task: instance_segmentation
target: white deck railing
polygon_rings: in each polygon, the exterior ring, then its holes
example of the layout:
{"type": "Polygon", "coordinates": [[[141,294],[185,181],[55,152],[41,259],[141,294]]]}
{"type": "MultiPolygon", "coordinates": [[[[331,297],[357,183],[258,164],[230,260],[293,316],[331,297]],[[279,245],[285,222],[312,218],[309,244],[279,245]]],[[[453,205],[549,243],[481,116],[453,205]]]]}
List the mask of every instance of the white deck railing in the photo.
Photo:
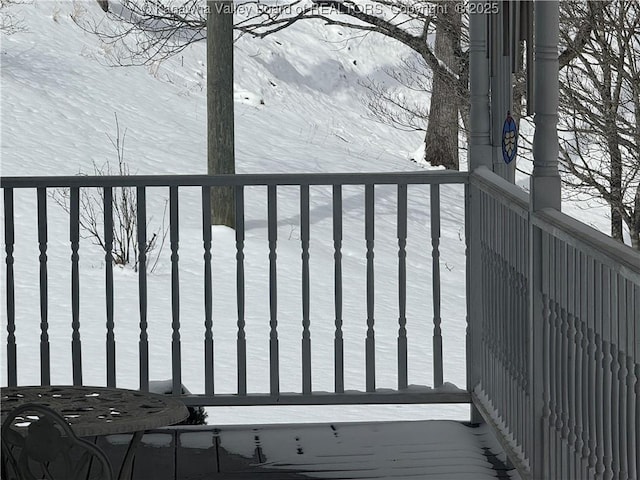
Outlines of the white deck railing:
{"type": "Polygon", "coordinates": [[[471,248],[470,259],[471,277],[469,294],[474,305],[470,311],[473,357],[470,388],[477,404],[489,414],[502,434],[514,447],[517,454],[525,460],[531,458],[532,448],[530,353],[531,337],[528,322],[530,275],[529,255],[528,196],[519,188],[488,172],[484,176],[481,172],[471,175],[470,190],[471,248]]]}
{"type": "Polygon", "coordinates": [[[640,254],[585,225],[555,210],[547,210],[534,214],[527,212],[527,197],[517,188],[485,170],[481,169],[471,175],[471,300],[483,304],[471,310],[473,370],[471,383],[474,403],[499,432],[505,446],[524,474],[536,479],[637,479],[640,469],[638,452],[640,423],[640,254]]]}
{"type": "Polygon", "coordinates": [[[7,376],[10,387],[17,384],[18,365],[16,327],[22,320],[16,314],[14,268],[15,226],[14,190],[30,189],[37,195],[37,204],[30,220],[37,221],[39,250],[40,356],[40,383],[49,385],[51,377],[48,307],[51,302],[70,303],[72,376],[74,384],[83,384],[83,343],[81,335],[86,319],[80,312],[81,199],[83,189],[100,189],[105,219],[99,219],[104,231],[106,332],[106,385],[116,386],[116,349],[114,305],[113,244],[114,210],[111,201],[119,188],[133,188],[137,201],[138,299],[139,329],[125,334],[138,337],[139,389],[149,389],[150,366],[149,339],[149,309],[154,300],[148,293],[147,254],[144,247],[148,239],[147,191],[160,189],[168,193],[171,300],[171,376],[174,395],[181,395],[183,378],[180,272],[180,201],[183,189],[194,187],[201,189],[201,209],[186,213],[200,217],[202,241],[202,280],[204,311],[202,336],[204,356],[201,360],[204,390],[181,396],[186,404],[207,406],[220,405],[345,404],[364,403],[469,403],[470,395],[462,389],[444,388],[440,296],[440,184],[466,184],[468,175],[460,172],[412,172],[373,174],[290,174],[217,176],[167,176],[3,178],[5,227],[7,316],[7,376]],[[431,243],[433,298],[433,315],[424,311],[419,322],[432,318],[432,350],[421,348],[421,354],[432,358],[434,383],[428,388],[410,388],[408,375],[407,290],[407,241],[408,189],[410,185],[428,185],[430,193],[429,211],[420,213],[431,227],[431,243]],[[214,373],[218,356],[214,356],[212,272],[214,268],[212,257],[211,200],[211,189],[230,185],[235,191],[235,236],[236,336],[236,358],[225,362],[236,364],[237,390],[233,394],[214,392],[214,373]],[[330,201],[322,208],[329,211],[332,220],[334,305],[334,347],[333,392],[317,392],[312,389],[312,373],[327,370],[327,365],[312,364],[312,346],[310,306],[310,189],[312,185],[330,186],[330,201]],[[269,391],[252,391],[248,386],[248,361],[245,308],[245,191],[246,187],[262,187],[267,213],[268,303],[263,306],[268,326],[269,391]],[[365,391],[345,390],[345,344],[343,340],[343,281],[342,266],[343,210],[342,193],[344,185],[357,185],[363,189],[365,262],[365,309],[355,321],[366,321],[364,384],[365,391]],[[301,383],[298,391],[282,392],[278,298],[282,294],[278,287],[278,191],[280,187],[299,188],[299,216],[301,275],[300,357],[301,383]],[[395,186],[397,271],[397,340],[397,388],[377,389],[376,371],[375,252],[376,186],[395,186]],[[47,197],[55,187],[69,190],[70,261],[71,283],[70,299],[49,298],[48,246],[50,242],[47,218],[47,197]]]}
{"type": "MultiPolygon", "coordinates": [[[[36,190],[40,278],[40,375],[43,385],[51,381],[48,327],[48,240],[46,201],[48,188],[70,188],[71,336],[73,383],[82,384],[81,325],[79,306],[79,201],[81,188],[100,187],[108,200],[116,187],[133,186],[137,193],[138,239],[146,240],[146,190],[155,186],[169,190],[171,269],[171,361],[173,394],[180,395],[182,374],[179,271],[179,239],[178,218],[180,189],[191,185],[202,189],[202,212],[209,212],[210,190],[223,185],[234,186],[236,199],[237,393],[223,394],[214,392],[211,225],[209,215],[202,215],[204,331],[204,392],[181,396],[188,405],[348,404],[361,403],[442,403],[471,401],[493,428],[524,477],[539,479],[638,479],[640,464],[640,254],[553,209],[531,214],[527,194],[483,168],[470,174],[453,172],[389,174],[243,175],[232,177],[91,177],[3,178],[6,263],[8,385],[17,385],[17,354],[14,265],[15,228],[14,189],[36,190]],[[467,354],[468,392],[437,388],[443,384],[443,353],[441,332],[440,231],[440,188],[442,184],[465,184],[466,191],[467,297],[467,354]],[[432,343],[434,389],[409,389],[407,349],[407,194],[409,184],[430,185],[429,219],[431,235],[433,324],[432,343]],[[266,186],[269,305],[265,305],[269,322],[269,392],[251,392],[247,387],[247,349],[245,335],[244,190],[248,186],[266,186]],[[334,343],[333,392],[313,392],[312,373],[327,366],[312,364],[309,305],[310,185],[331,185],[330,209],[333,229],[334,343]],[[280,392],[277,260],[277,191],[282,185],[299,188],[302,315],[300,329],[302,381],[298,392],[280,392]],[[363,392],[345,392],[344,370],[342,244],[342,189],[345,184],[363,186],[366,308],[361,317],[366,323],[363,392]],[[376,329],[374,275],[376,185],[396,185],[396,234],[398,261],[397,388],[381,391],[376,386],[376,329]]],[[[140,389],[149,389],[148,305],[154,300],[148,297],[145,249],[139,249],[141,267],[138,271],[139,326],[139,359],[140,389]]],[[[107,385],[114,386],[116,365],[113,308],[113,262],[108,250],[105,256],[107,385]]],[[[109,209],[105,208],[105,239],[114,223],[109,209]]]]}

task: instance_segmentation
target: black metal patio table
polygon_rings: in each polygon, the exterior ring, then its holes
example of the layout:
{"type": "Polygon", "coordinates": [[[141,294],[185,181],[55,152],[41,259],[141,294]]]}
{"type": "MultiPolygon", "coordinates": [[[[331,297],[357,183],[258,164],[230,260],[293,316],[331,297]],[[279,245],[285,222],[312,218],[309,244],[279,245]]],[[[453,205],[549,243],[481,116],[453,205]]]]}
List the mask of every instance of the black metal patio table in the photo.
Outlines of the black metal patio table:
{"type": "Polygon", "coordinates": [[[93,437],[106,435],[134,433],[117,477],[121,480],[130,479],[136,449],[145,431],[177,423],[188,417],[188,411],[184,404],[178,400],[164,395],[127,389],[86,386],[23,386],[0,388],[0,417],[3,421],[14,408],[31,403],[42,405],[58,413],[66,420],[76,437],[93,437]]]}

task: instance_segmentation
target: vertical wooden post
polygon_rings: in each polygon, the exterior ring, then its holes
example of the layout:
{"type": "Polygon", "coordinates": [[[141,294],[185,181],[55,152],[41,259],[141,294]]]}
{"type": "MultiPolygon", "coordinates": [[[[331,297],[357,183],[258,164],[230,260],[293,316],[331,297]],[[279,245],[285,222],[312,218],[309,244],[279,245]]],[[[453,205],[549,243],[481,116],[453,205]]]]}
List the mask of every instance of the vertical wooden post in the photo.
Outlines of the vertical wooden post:
{"type": "Polygon", "coordinates": [[[106,326],[107,330],[106,339],[107,384],[108,387],[116,387],[116,349],[114,331],[114,296],[113,273],[113,260],[112,253],[114,236],[113,231],[113,187],[104,187],[103,201],[105,253],[105,282],[106,304],[106,326]]]}
{"type": "Polygon", "coordinates": [[[365,187],[365,227],[367,271],[366,282],[367,316],[367,329],[365,346],[366,354],[366,392],[375,392],[376,388],[375,361],[375,334],[374,327],[375,321],[374,317],[375,301],[374,272],[374,243],[375,229],[374,224],[375,220],[374,211],[375,201],[373,184],[367,184],[365,187]]]}
{"type": "Polygon", "coordinates": [[[344,393],[344,344],[342,327],[343,323],[342,316],[342,254],[341,250],[342,244],[342,194],[341,185],[333,185],[332,194],[333,215],[332,213],[333,225],[334,263],[334,295],[335,327],[334,350],[334,387],[336,393],[344,393]]]}
{"type": "Polygon", "coordinates": [[[72,359],[73,385],[82,385],[82,364],[79,309],[80,310],[79,252],[79,238],[80,192],[79,187],[72,187],[70,194],[70,226],[71,260],[71,271],[72,283],[71,287],[72,305],[72,359]]]}
{"type": "Polygon", "coordinates": [[[398,389],[407,389],[408,383],[407,346],[406,313],[407,283],[406,258],[407,228],[407,184],[398,184],[397,189],[397,227],[398,249],[398,287],[399,325],[397,345],[398,361],[398,389]]]}
{"type": "Polygon", "coordinates": [[[312,390],[311,345],[310,320],[310,283],[309,250],[310,238],[309,185],[300,185],[300,218],[302,258],[302,325],[303,329],[302,336],[302,390],[304,394],[310,394],[312,390]]]}
{"type": "MultiPolygon", "coordinates": [[[[487,16],[480,13],[480,2],[472,2],[470,3],[469,28],[470,120],[469,172],[477,168],[483,166],[491,169],[491,131],[489,101],[489,64],[487,52],[487,16]]],[[[477,386],[481,378],[481,342],[484,307],[482,293],[482,275],[481,224],[478,216],[480,212],[479,205],[481,199],[477,188],[467,185],[465,191],[465,227],[467,247],[467,321],[468,328],[467,345],[467,386],[470,391],[477,386]]],[[[471,409],[471,422],[480,423],[484,420],[472,404],[471,409]]]]}
{"type": "Polygon", "coordinates": [[[213,325],[213,316],[212,318],[213,304],[212,265],[211,266],[212,256],[211,250],[212,244],[211,211],[211,186],[202,186],[202,218],[204,258],[204,297],[205,317],[204,321],[205,331],[204,345],[205,353],[204,367],[205,379],[205,395],[214,395],[214,342],[212,329],[213,325]]]}
{"type": "Polygon", "coordinates": [[[277,298],[277,189],[276,185],[268,185],[268,233],[269,255],[269,294],[270,316],[270,393],[275,396],[279,394],[279,343],[277,327],[278,323],[277,298]]]}
{"type": "Polygon", "coordinates": [[[235,190],[236,212],[235,218],[236,222],[236,273],[237,319],[237,390],[239,395],[247,395],[247,390],[246,341],[245,324],[245,281],[244,260],[245,256],[244,251],[245,234],[244,213],[244,190],[242,185],[236,185],[235,190]]]}
{"type": "Polygon", "coordinates": [[[443,385],[443,364],[441,322],[441,296],[440,273],[440,253],[439,249],[440,241],[440,196],[438,183],[430,185],[430,207],[431,229],[432,257],[432,283],[433,305],[433,358],[434,380],[434,387],[439,387],[443,385]]]}
{"type": "MultiPolygon", "coordinates": [[[[481,239],[481,199],[479,190],[475,186],[467,184],[465,188],[465,231],[466,253],[466,289],[467,311],[467,347],[466,351],[467,373],[467,388],[471,393],[482,380],[482,327],[483,303],[482,294],[483,274],[481,239]]],[[[470,419],[472,423],[483,423],[483,418],[473,404],[471,406],[470,419]]]]}
{"type": "Polygon", "coordinates": [[[137,207],[137,214],[138,262],[139,318],[140,316],[139,326],[140,330],[139,341],[139,372],[140,390],[145,391],[149,391],[149,356],[147,310],[148,305],[147,300],[147,260],[146,247],[147,243],[146,210],[146,190],[144,186],[138,186],[136,195],[137,207]]]}
{"type": "Polygon", "coordinates": [[[180,395],[182,391],[181,368],[180,312],[180,296],[179,267],[179,210],[178,185],[170,186],[170,238],[171,260],[171,299],[172,321],[172,391],[173,395],[180,395]]]}
{"type": "Polygon", "coordinates": [[[48,329],[48,280],[47,257],[48,228],[47,221],[46,194],[46,188],[42,187],[37,189],[38,227],[38,233],[40,273],[39,283],[40,289],[40,302],[41,334],[40,351],[41,385],[50,385],[50,347],[48,329]]]}
{"type": "Polygon", "coordinates": [[[14,210],[14,204],[13,189],[4,188],[4,216],[5,238],[6,264],[6,295],[7,317],[7,372],[8,386],[12,387],[17,385],[17,350],[15,334],[15,293],[14,270],[14,245],[15,241],[14,210]]]}

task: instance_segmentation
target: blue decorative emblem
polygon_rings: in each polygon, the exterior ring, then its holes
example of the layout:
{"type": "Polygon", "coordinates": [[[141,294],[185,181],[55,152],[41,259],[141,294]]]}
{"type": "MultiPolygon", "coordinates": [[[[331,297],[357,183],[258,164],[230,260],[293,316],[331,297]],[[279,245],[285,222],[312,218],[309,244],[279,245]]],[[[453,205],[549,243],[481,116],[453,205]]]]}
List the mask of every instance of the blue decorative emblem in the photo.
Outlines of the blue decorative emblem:
{"type": "Polygon", "coordinates": [[[502,148],[503,158],[506,164],[508,164],[515,159],[517,151],[517,129],[516,124],[509,111],[508,112],[503,126],[502,139],[502,148]]]}

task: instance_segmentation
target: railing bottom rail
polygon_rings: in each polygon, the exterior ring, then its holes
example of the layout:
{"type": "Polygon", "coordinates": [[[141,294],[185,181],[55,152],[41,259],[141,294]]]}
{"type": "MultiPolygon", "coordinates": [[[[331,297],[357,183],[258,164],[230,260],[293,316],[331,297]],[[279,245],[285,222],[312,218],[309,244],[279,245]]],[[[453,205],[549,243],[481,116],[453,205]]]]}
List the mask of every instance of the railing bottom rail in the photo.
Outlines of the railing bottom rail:
{"type": "Polygon", "coordinates": [[[179,399],[189,406],[234,406],[311,405],[394,404],[448,404],[471,403],[471,397],[468,392],[460,390],[456,392],[450,391],[413,392],[409,391],[394,391],[373,393],[358,391],[349,391],[344,393],[324,392],[315,392],[311,394],[291,393],[281,393],[277,395],[257,394],[238,395],[233,394],[197,395],[181,395],[179,399]]]}

